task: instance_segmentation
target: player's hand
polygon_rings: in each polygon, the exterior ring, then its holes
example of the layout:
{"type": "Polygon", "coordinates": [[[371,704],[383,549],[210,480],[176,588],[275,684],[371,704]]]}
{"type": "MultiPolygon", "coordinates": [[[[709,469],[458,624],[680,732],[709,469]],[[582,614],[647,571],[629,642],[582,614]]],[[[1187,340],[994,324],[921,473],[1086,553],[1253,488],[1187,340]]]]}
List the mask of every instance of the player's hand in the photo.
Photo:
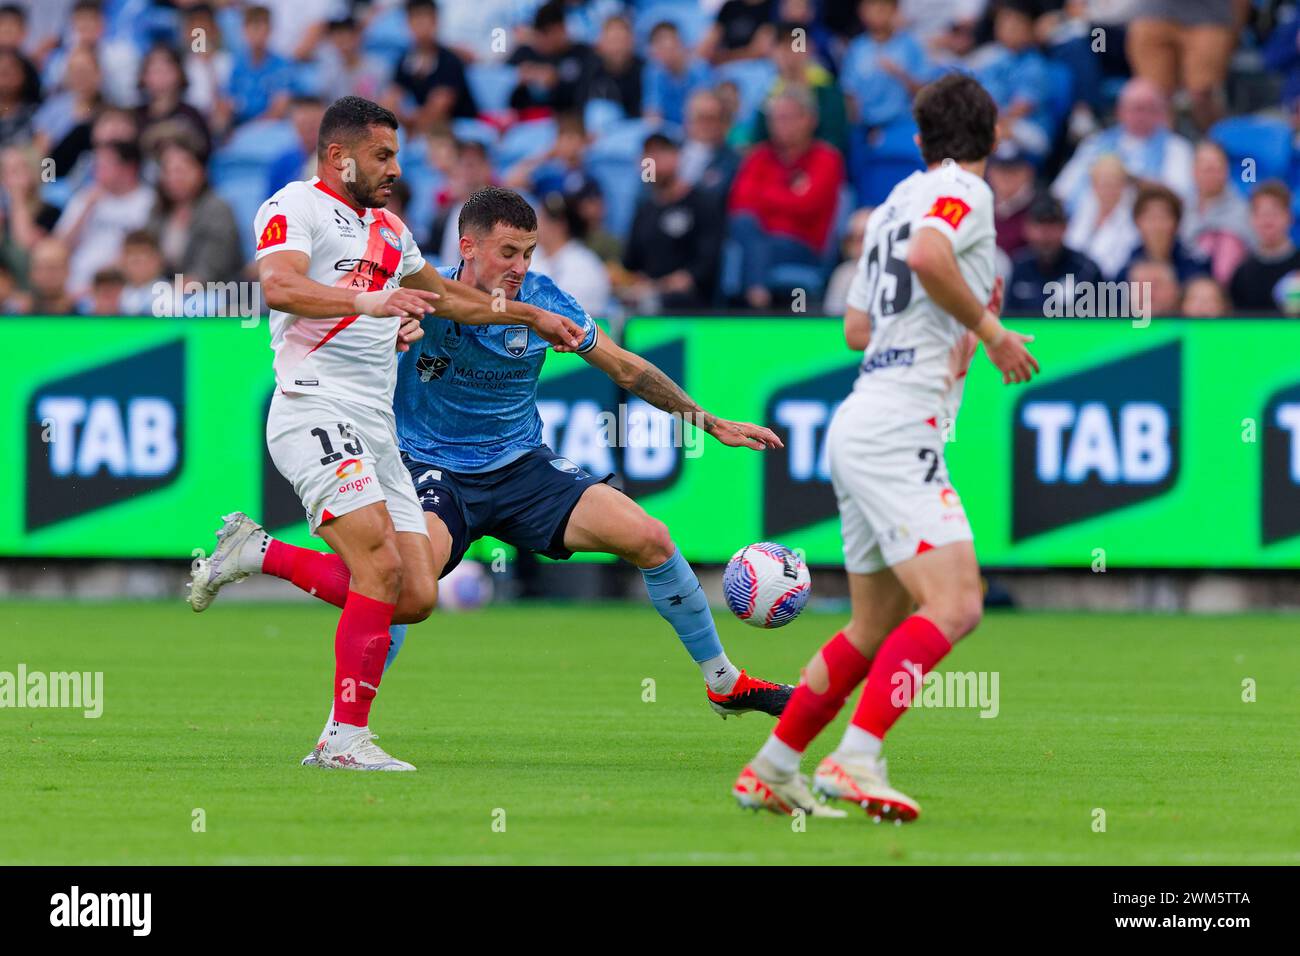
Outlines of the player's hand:
{"type": "Polygon", "coordinates": [[[419,320],[427,313],[435,311],[434,306],[439,298],[437,293],[415,288],[396,287],[392,289],[358,293],[353,300],[353,306],[357,314],[362,314],[377,317],[396,317],[405,319],[409,318],[419,320]]]}
{"type": "Polygon", "coordinates": [[[572,352],[577,350],[581,345],[585,336],[584,330],[569,318],[543,310],[538,310],[531,327],[559,352],[572,352]]]}
{"type": "Polygon", "coordinates": [[[396,351],[405,352],[409,350],[412,344],[423,338],[424,332],[420,320],[416,318],[407,318],[402,323],[397,336],[396,351]]]}
{"type": "Polygon", "coordinates": [[[750,423],[716,419],[709,431],[719,442],[730,447],[746,447],[758,450],[776,449],[784,447],[778,436],[768,428],[750,423]]]}
{"type": "Polygon", "coordinates": [[[996,330],[987,337],[982,337],[986,353],[995,366],[1003,373],[1003,384],[1015,384],[1027,382],[1040,370],[1038,362],[1029,352],[1026,346],[1034,340],[1033,336],[1018,333],[1004,327],[998,321],[996,330]]]}

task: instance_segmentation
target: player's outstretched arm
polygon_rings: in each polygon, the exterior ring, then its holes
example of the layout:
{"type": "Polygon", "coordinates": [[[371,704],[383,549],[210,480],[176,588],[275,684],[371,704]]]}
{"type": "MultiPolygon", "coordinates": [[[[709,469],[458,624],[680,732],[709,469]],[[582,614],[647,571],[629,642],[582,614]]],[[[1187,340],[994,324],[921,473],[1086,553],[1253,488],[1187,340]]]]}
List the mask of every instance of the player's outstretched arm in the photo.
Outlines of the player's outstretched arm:
{"type": "Polygon", "coordinates": [[[987,356],[1002,373],[1004,384],[1027,382],[1040,368],[1026,346],[1034,337],[1017,333],[1004,327],[999,316],[1001,305],[1001,281],[997,281],[990,303],[981,303],[971,291],[961,273],[951,242],[935,228],[923,226],[912,236],[907,263],[934,302],[973,332],[983,342],[987,356]]]}
{"type": "Polygon", "coordinates": [[[426,264],[424,268],[402,279],[403,287],[436,293],[440,297],[439,315],[462,324],[479,325],[486,324],[525,325],[535,331],[559,352],[575,351],[582,345],[584,331],[570,319],[503,296],[492,296],[468,284],[442,277],[433,267],[426,264]]]}
{"type": "Polygon", "coordinates": [[[362,291],[325,285],[308,278],[309,257],[303,252],[286,250],[267,255],[258,260],[258,271],[263,297],[271,308],[304,318],[339,318],[358,314],[419,320],[425,313],[433,311],[438,298],[436,294],[423,290],[397,288],[389,290],[362,291]]]}
{"type": "Polygon", "coordinates": [[[845,341],[849,348],[858,351],[864,351],[870,343],[871,327],[871,320],[868,313],[847,305],[844,318],[844,329],[845,341]]]}
{"type": "Polygon", "coordinates": [[[721,419],[705,411],[676,383],[660,369],[642,357],[615,344],[606,336],[601,335],[593,348],[581,354],[585,361],[607,374],[616,384],[661,410],[679,414],[727,446],[748,447],[758,450],[783,447],[783,443],[771,430],[758,425],[721,419]]]}

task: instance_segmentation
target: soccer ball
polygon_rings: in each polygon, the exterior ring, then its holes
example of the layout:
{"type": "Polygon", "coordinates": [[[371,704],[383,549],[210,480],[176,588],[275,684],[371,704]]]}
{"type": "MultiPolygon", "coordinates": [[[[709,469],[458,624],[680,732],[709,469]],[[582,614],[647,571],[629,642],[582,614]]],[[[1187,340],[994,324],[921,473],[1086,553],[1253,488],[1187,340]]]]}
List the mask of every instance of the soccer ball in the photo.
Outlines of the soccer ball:
{"type": "Polygon", "coordinates": [[[440,608],[450,611],[466,611],[478,609],[490,601],[494,590],[491,576],[481,563],[471,560],[464,560],[439,581],[438,602],[440,608]]]}
{"type": "Polygon", "coordinates": [[[764,542],[749,545],[736,553],[729,561],[724,572],[723,589],[728,608],[741,620],[755,627],[774,628],[783,626],[795,618],[807,603],[811,589],[810,574],[804,561],[797,553],[779,544],[764,542]]]}

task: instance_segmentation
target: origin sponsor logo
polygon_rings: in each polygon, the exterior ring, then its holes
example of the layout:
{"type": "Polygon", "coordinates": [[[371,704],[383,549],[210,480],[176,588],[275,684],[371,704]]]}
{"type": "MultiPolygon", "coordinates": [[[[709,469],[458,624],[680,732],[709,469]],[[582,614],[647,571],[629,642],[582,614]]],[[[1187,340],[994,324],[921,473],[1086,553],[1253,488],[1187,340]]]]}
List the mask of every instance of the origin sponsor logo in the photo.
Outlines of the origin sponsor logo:
{"type": "Polygon", "coordinates": [[[1266,404],[1263,420],[1261,479],[1261,541],[1266,545],[1300,534],[1300,383],[1275,392],[1266,404]]]}
{"type": "Polygon", "coordinates": [[[352,480],[340,485],[337,493],[342,494],[360,491],[372,483],[374,477],[370,475],[366,475],[360,478],[352,480]]]}
{"type": "Polygon", "coordinates": [[[1013,460],[1012,539],[1018,540],[1161,496],[1176,484],[1180,460],[1181,343],[1175,342],[1034,387],[1018,401],[1014,415],[1013,460]]]}
{"type": "Polygon", "coordinates": [[[25,525],[29,532],[162,488],[179,478],[184,459],[184,396],[185,342],[180,340],[41,384],[27,399],[27,437],[25,525]]]}
{"type": "Polygon", "coordinates": [[[342,479],[359,473],[364,470],[364,465],[359,459],[351,458],[340,462],[336,469],[336,476],[342,479]]]}

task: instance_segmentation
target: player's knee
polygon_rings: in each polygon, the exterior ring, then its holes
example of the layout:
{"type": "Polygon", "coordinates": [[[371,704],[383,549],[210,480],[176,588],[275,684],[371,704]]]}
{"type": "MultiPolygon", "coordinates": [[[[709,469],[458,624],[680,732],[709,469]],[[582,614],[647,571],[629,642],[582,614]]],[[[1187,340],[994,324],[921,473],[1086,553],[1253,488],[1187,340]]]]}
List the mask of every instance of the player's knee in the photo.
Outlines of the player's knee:
{"type": "Polygon", "coordinates": [[[661,521],[647,515],[642,518],[642,526],[640,530],[637,563],[639,567],[647,568],[661,566],[671,558],[676,549],[667,526],[661,521]]]}
{"type": "Polygon", "coordinates": [[[952,598],[946,610],[946,622],[945,635],[951,641],[955,642],[975,630],[981,621],[983,614],[983,596],[979,588],[967,588],[962,590],[952,598]]]}
{"type": "Polygon", "coordinates": [[[393,536],[386,536],[366,551],[358,567],[353,571],[354,583],[365,590],[384,595],[385,600],[395,603],[402,590],[403,580],[403,570],[401,556],[393,536]]]}

